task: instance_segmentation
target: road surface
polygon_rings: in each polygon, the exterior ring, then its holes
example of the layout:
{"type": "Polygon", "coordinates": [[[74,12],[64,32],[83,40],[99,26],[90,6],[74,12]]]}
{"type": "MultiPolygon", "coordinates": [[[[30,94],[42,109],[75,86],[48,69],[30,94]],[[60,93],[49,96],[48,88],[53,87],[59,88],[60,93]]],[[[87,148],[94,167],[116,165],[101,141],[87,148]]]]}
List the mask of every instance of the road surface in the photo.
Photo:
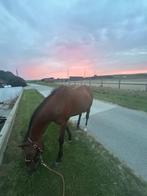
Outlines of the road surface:
{"type": "MultiPolygon", "coordinates": [[[[129,109],[112,104],[96,100],[94,100],[91,110],[90,117],[87,128],[89,133],[95,137],[97,141],[101,143],[112,153],[133,170],[136,175],[140,176],[146,180],[147,180],[147,113],[139,111],[129,109]]],[[[51,92],[52,88],[46,86],[36,85],[31,85],[32,87],[37,89],[40,93],[46,96],[51,92]]],[[[81,122],[82,124],[82,127],[85,122],[85,115],[84,114],[81,122]]],[[[77,116],[72,119],[76,120],[77,116]]]]}

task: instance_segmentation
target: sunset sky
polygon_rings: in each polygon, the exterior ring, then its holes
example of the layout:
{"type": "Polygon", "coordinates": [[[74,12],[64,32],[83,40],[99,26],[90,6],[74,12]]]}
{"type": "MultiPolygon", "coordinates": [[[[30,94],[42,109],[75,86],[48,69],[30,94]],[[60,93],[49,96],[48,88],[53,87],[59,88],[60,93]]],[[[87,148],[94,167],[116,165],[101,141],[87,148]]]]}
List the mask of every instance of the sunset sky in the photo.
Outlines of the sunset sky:
{"type": "Polygon", "coordinates": [[[11,71],[15,74],[17,69],[20,76],[26,79],[40,79],[46,77],[66,77],[75,75],[84,76],[125,73],[147,73],[147,0],[60,0],[0,0],[0,70],[11,71]]]}

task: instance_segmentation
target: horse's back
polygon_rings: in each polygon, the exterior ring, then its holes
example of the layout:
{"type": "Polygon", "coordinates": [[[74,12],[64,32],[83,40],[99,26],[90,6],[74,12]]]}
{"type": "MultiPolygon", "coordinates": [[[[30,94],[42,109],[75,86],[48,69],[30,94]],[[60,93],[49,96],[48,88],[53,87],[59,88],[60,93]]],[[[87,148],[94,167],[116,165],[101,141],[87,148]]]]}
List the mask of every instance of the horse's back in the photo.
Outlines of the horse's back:
{"type": "Polygon", "coordinates": [[[75,89],[84,95],[87,94],[91,97],[92,100],[93,98],[93,96],[92,91],[90,87],[85,85],[81,85],[83,86],[80,86],[76,88],[75,89]]]}
{"type": "Polygon", "coordinates": [[[85,112],[89,109],[90,109],[90,108],[92,104],[93,98],[91,90],[88,86],[84,85],[85,86],[81,86],[71,89],[70,88],[71,93],[70,98],[71,96],[71,106],[73,109],[73,111],[76,111],[80,113],[85,112]]]}
{"type": "Polygon", "coordinates": [[[93,95],[90,87],[85,85],[81,85],[83,86],[76,87],[75,90],[75,97],[79,98],[79,100],[81,95],[81,99],[82,101],[85,101],[83,100],[82,99],[83,98],[87,99],[89,102],[93,100],[93,95]]]}

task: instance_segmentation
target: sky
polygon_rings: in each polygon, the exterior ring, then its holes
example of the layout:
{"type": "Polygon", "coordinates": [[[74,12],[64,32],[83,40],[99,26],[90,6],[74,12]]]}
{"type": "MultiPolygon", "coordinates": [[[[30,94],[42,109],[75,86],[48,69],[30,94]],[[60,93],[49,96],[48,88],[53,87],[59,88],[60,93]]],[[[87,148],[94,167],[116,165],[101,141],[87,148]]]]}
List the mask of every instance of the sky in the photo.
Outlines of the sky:
{"type": "Polygon", "coordinates": [[[0,0],[0,70],[10,71],[15,74],[17,69],[20,76],[26,79],[41,79],[46,77],[65,78],[69,76],[84,76],[135,73],[147,73],[147,0],[59,0],[0,0]]]}

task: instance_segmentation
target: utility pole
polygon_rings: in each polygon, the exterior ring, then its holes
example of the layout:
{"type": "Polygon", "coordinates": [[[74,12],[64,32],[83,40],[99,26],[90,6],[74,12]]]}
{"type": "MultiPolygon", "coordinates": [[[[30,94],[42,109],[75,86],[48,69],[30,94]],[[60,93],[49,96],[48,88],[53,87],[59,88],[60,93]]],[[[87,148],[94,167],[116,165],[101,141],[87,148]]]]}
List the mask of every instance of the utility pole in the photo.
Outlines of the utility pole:
{"type": "Polygon", "coordinates": [[[67,65],[67,80],[68,84],[67,85],[71,84],[70,83],[69,78],[69,67],[67,65]]]}
{"type": "Polygon", "coordinates": [[[16,76],[19,76],[18,71],[16,68],[16,76]]]}

